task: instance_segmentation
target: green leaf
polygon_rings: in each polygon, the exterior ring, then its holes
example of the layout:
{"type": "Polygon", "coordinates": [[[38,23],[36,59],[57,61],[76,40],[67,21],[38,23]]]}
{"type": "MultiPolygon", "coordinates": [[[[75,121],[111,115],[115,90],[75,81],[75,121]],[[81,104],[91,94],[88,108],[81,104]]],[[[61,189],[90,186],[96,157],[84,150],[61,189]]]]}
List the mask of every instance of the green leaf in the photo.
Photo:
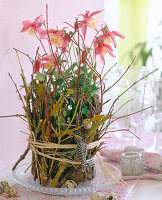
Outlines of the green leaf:
{"type": "Polygon", "coordinates": [[[97,63],[95,61],[94,67],[96,70],[97,63]]]}
{"type": "Polygon", "coordinates": [[[83,86],[84,81],[84,77],[82,76],[79,81],[78,84],[79,82],[79,86],[83,86]]]}
{"type": "Polygon", "coordinates": [[[49,100],[50,105],[52,105],[53,99],[51,97],[49,100]]]}
{"type": "Polygon", "coordinates": [[[64,117],[68,116],[67,115],[67,113],[65,109],[63,112],[64,117]]]}
{"type": "Polygon", "coordinates": [[[68,117],[67,120],[68,123],[72,122],[71,121],[70,117],[68,117]]]}
{"type": "Polygon", "coordinates": [[[81,112],[83,114],[90,114],[90,112],[86,107],[82,107],[81,112]]]}
{"type": "Polygon", "coordinates": [[[70,80],[70,84],[73,89],[75,87],[75,83],[73,79],[71,82],[70,80]]]}
{"type": "Polygon", "coordinates": [[[91,92],[94,92],[98,90],[99,88],[94,84],[92,85],[91,86],[91,92]]]}
{"type": "Polygon", "coordinates": [[[51,92],[51,88],[49,87],[47,87],[47,93],[50,94],[51,92]]]}
{"type": "Polygon", "coordinates": [[[58,85],[62,85],[65,81],[64,82],[64,77],[63,79],[62,77],[58,79],[58,85]]]}
{"type": "Polygon", "coordinates": [[[74,67],[79,65],[78,64],[77,62],[74,62],[64,73],[65,76],[69,74],[74,68],[74,67]]]}
{"type": "Polygon", "coordinates": [[[86,87],[85,85],[84,92],[87,93],[90,91],[90,88],[88,84],[86,87]]]}
{"type": "Polygon", "coordinates": [[[92,69],[87,75],[89,79],[93,74],[94,73],[92,69]]]}
{"type": "Polygon", "coordinates": [[[58,121],[58,118],[56,121],[56,125],[59,126],[60,125],[61,127],[62,122],[64,125],[65,121],[64,119],[61,115],[60,117],[60,120],[58,121]],[[61,123],[59,124],[58,122],[59,122],[61,123]]]}
{"type": "Polygon", "coordinates": [[[53,71],[52,74],[53,75],[54,75],[57,80],[59,74],[59,70],[56,72],[55,70],[51,70],[53,71]]]}
{"type": "Polygon", "coordinates": [[[39,72],[36,72],[36,76],[35,77],[37,80],[44,81],[46,80],[46,76],[43,74],[39,72]]]}
{"type": "Polygon", "coordinates": [[[78,48],[77,47],[76,50],[78,56],[79,54],[78,48]]]}

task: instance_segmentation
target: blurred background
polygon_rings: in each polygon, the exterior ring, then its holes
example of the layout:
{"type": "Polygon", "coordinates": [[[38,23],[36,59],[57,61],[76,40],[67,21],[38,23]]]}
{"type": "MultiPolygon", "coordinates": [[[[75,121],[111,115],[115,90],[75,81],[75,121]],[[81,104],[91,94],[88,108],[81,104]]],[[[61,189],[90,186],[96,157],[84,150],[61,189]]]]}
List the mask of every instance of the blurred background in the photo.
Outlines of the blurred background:
{"type": "MultiPolygon", "coordinates": [[[[135,99],[134,103],[128,105],[125,110],[119,111],[126,114],[140,108],[145,105],[156,105],[156,111],[152,118],[145,117],[149,112],[137,117],[139,119],[128,119],[115,124],[115,128],[121,125],[131,127],[136,133],[141,125],[139,121],[145,119],[146,123],[142,123],[143,132],[156,133],[151,135],[157,136],[151,139],[148,148],[155,146],[159,149],[160,144],[157,142],[161,136],[160,118],[162,97],[161,79],[162,61],[162,14],[161,10],[162,4],[162,0],[84,0],[80,1],[72,0],[64,0],[60,1],[52,0],[11,0],[0,0],[0,71],[0,115],[23,114],[23,110],[14,86],[8,75],[10,73],[19,87],[21,85],[20,70],[17,58],[13,48],[18,49],[34,57],[37,47],[39,43],[26,33],[20,33],[22,26],[22,21],[27,20],[32,20],[42,13],[45,17],[45,8],[47,3],[49,8],[49,25],[54,26],[58,25],[60,29],[64,26],[63,22],[66,21],[73,24],[76,16],[86,10],[93,11],[104,9],[104,12],[97,16],[99,23],[107,23],[110,29],[118,31],[127,37],[123,40],[119,40],[117,49],[115,51],[116,58],[113,59],[108,56],[106,58],[106,70],[117,62],[119,67],[113,69],[111,73],[113,78],[109,78],[107,82],[108,86],[123,73],[123,71],[131,62],[135,54],[136,59],[130,72],[114,89],[106,98],[112,98],[124,89],[132,84],[135,80],[157,68],[160,69],[139,87],[135,87],[120,101],[124,103],[128,97],[135,99]]],[[[27,132],[27,126],[20,118],[0,118],[0,170],[15,162],[26,148],[27,144],[26,140],[27,136],[20,131],[27,132]]],[[[126,133],[119,133],[114,135],[124,146],[128,143],[137,144],[135,140],[126,133]]],[[[21,61],[28,81],[30,78],[32,72],[32,68],[27,58],[21,55],[21,61]]]]}

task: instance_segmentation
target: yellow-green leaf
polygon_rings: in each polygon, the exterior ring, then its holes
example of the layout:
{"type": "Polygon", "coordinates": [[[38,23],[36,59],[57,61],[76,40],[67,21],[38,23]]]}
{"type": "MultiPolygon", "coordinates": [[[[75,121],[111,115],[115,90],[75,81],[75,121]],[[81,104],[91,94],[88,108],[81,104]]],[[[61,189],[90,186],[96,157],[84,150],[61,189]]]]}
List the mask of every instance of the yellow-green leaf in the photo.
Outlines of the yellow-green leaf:
{"type": "Polygon", "coordinates": [[[71,89],[68,89],[67,94],[66,92],[66,96],[74,93],[75,92],[71,89]]]}

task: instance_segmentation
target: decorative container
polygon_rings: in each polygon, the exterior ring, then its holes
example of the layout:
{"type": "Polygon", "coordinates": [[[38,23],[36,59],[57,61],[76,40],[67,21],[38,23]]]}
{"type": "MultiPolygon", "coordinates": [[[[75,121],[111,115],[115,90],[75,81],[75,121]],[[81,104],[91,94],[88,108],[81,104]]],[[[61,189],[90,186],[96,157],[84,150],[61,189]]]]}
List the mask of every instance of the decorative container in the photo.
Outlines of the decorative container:
{"type": "Polygon", "coordinates": [[[138,152],[124,152],[123,154],[122,152],[121,159],[121,165],[122,175],[125,176],[137,176],[142,175],[143,171],[143,165],[142,154],[138,152]]]}

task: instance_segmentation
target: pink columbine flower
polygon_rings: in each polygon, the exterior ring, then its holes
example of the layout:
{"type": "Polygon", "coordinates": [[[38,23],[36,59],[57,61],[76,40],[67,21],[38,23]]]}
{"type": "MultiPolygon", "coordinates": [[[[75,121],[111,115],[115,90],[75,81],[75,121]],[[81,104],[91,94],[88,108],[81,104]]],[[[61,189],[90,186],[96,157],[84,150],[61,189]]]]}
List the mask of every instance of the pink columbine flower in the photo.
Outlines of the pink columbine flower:
{"type": "Polygon", "coordinates": [[[37,34],[38,31],[38,35],[41,31],[41,28],[40,28],[43,22],[42,20],[42,16],[41,15],[35,19],[34,22],[28,21],[30,20],[26,20],[22,22],[23,26],[22,30],[21,31],[21,32],[25,32],[26,31],[30,34],[34,36],[37,34]]]}
{"type": "Polygon", "coordinates": [[[39,72],[41,66],[42,67],[45,69],[47,69],[55,67],[55,69],[56,73],[59,68],[58,65],[56,58],[53,59],[53,61],[51,55],[47,55],[49,56],[46,56],[42,58],[41,58],[38,56],[35,63],[34,68],[34,74],[37,72],[39,72]]]}
{"type": "Polygon", "coordinates": [[[99,36],[100,39],[104,41],[103,42],[106,44],[110,44],[109,43],[113,42],[115,49],[117,45],[116,41],[115,36],[117,36],[123,39],[125,38],[125,36],[121,34],[116,31],[110,31],[107,25],[106,24],[104,28],[102,28],[103,35],[99,36]]]}
{"type": "Polygon", "coordinates": [[[70,41],[68,36],[67,38],[67,35],[69,35],[64,33],[65,28],[61,29],[63,30],[59,30],[49,29],[48,32],[43,30],[43,31],[40,32],[40,38],[43,39],[48,39],[48,36],[47,38],[45,37],[48,33],[49,34],[49,38],[51,42],[54,46],[63,50],[63,51],[67,51],[69,42],[70,41]]]}
{"type": "Polygon", "coordinates": [[[94,43],[95,51],[95,56],[100,55],[101,61],[102,59],[103,65],[105,62],[104,55],[108,53],[111,57],[115,57],[113,53],[113,49],[112,48],[109,44],[105,44],[102,40],[98,39],[95,39],[94,43]]]}
{"type": "Polygon", "coordinates": [[[98,55],[100,55],[102,62],[105,63],[104,55],[108,53],[109,53],[110,56],[115,57],[113,53],[113,50],[111,46],[110,47],[110,43],[113,43],[115,48],[116,48],[117,44],[116,41],[115,36],[117,36],[123,39],[125,38],[125,36],[121,34],[116,31],[110,31],[107,25],[104,25],[106,26],[102,28],[102,32],[103,34],[97,37],[97,40],[96,38],[94,42],[95,52],[95,56],[98,55]]]}
{"type": "Polygon", "coordinates": [[[84,14],[79,14],[83,16],[84,20],[83,20],[79,22],[79,28],[80,26],[83,34],[84,40],[85,40],[86,33],[87,31],[87,27],[90,27],[96,29],[96,25],[95,27],[97,20],[96,18],[93,18],[93,16],[103,11],[104,10],[102,10],[93,12],[89,15],[90,11],[85,11],[87,12],[83,15],[84,14]]]}
{"type": "Polygon", "coordinates": [[[52,59],[51,55],[49,55],[47,56],[42,58],[41,60],[41,64],[44,69],[54,68],[53,67],[53,66],[57,66],[55,68],[56,73],[59,68],[57,64],[57,60],[54,58],[52,59]]]}

